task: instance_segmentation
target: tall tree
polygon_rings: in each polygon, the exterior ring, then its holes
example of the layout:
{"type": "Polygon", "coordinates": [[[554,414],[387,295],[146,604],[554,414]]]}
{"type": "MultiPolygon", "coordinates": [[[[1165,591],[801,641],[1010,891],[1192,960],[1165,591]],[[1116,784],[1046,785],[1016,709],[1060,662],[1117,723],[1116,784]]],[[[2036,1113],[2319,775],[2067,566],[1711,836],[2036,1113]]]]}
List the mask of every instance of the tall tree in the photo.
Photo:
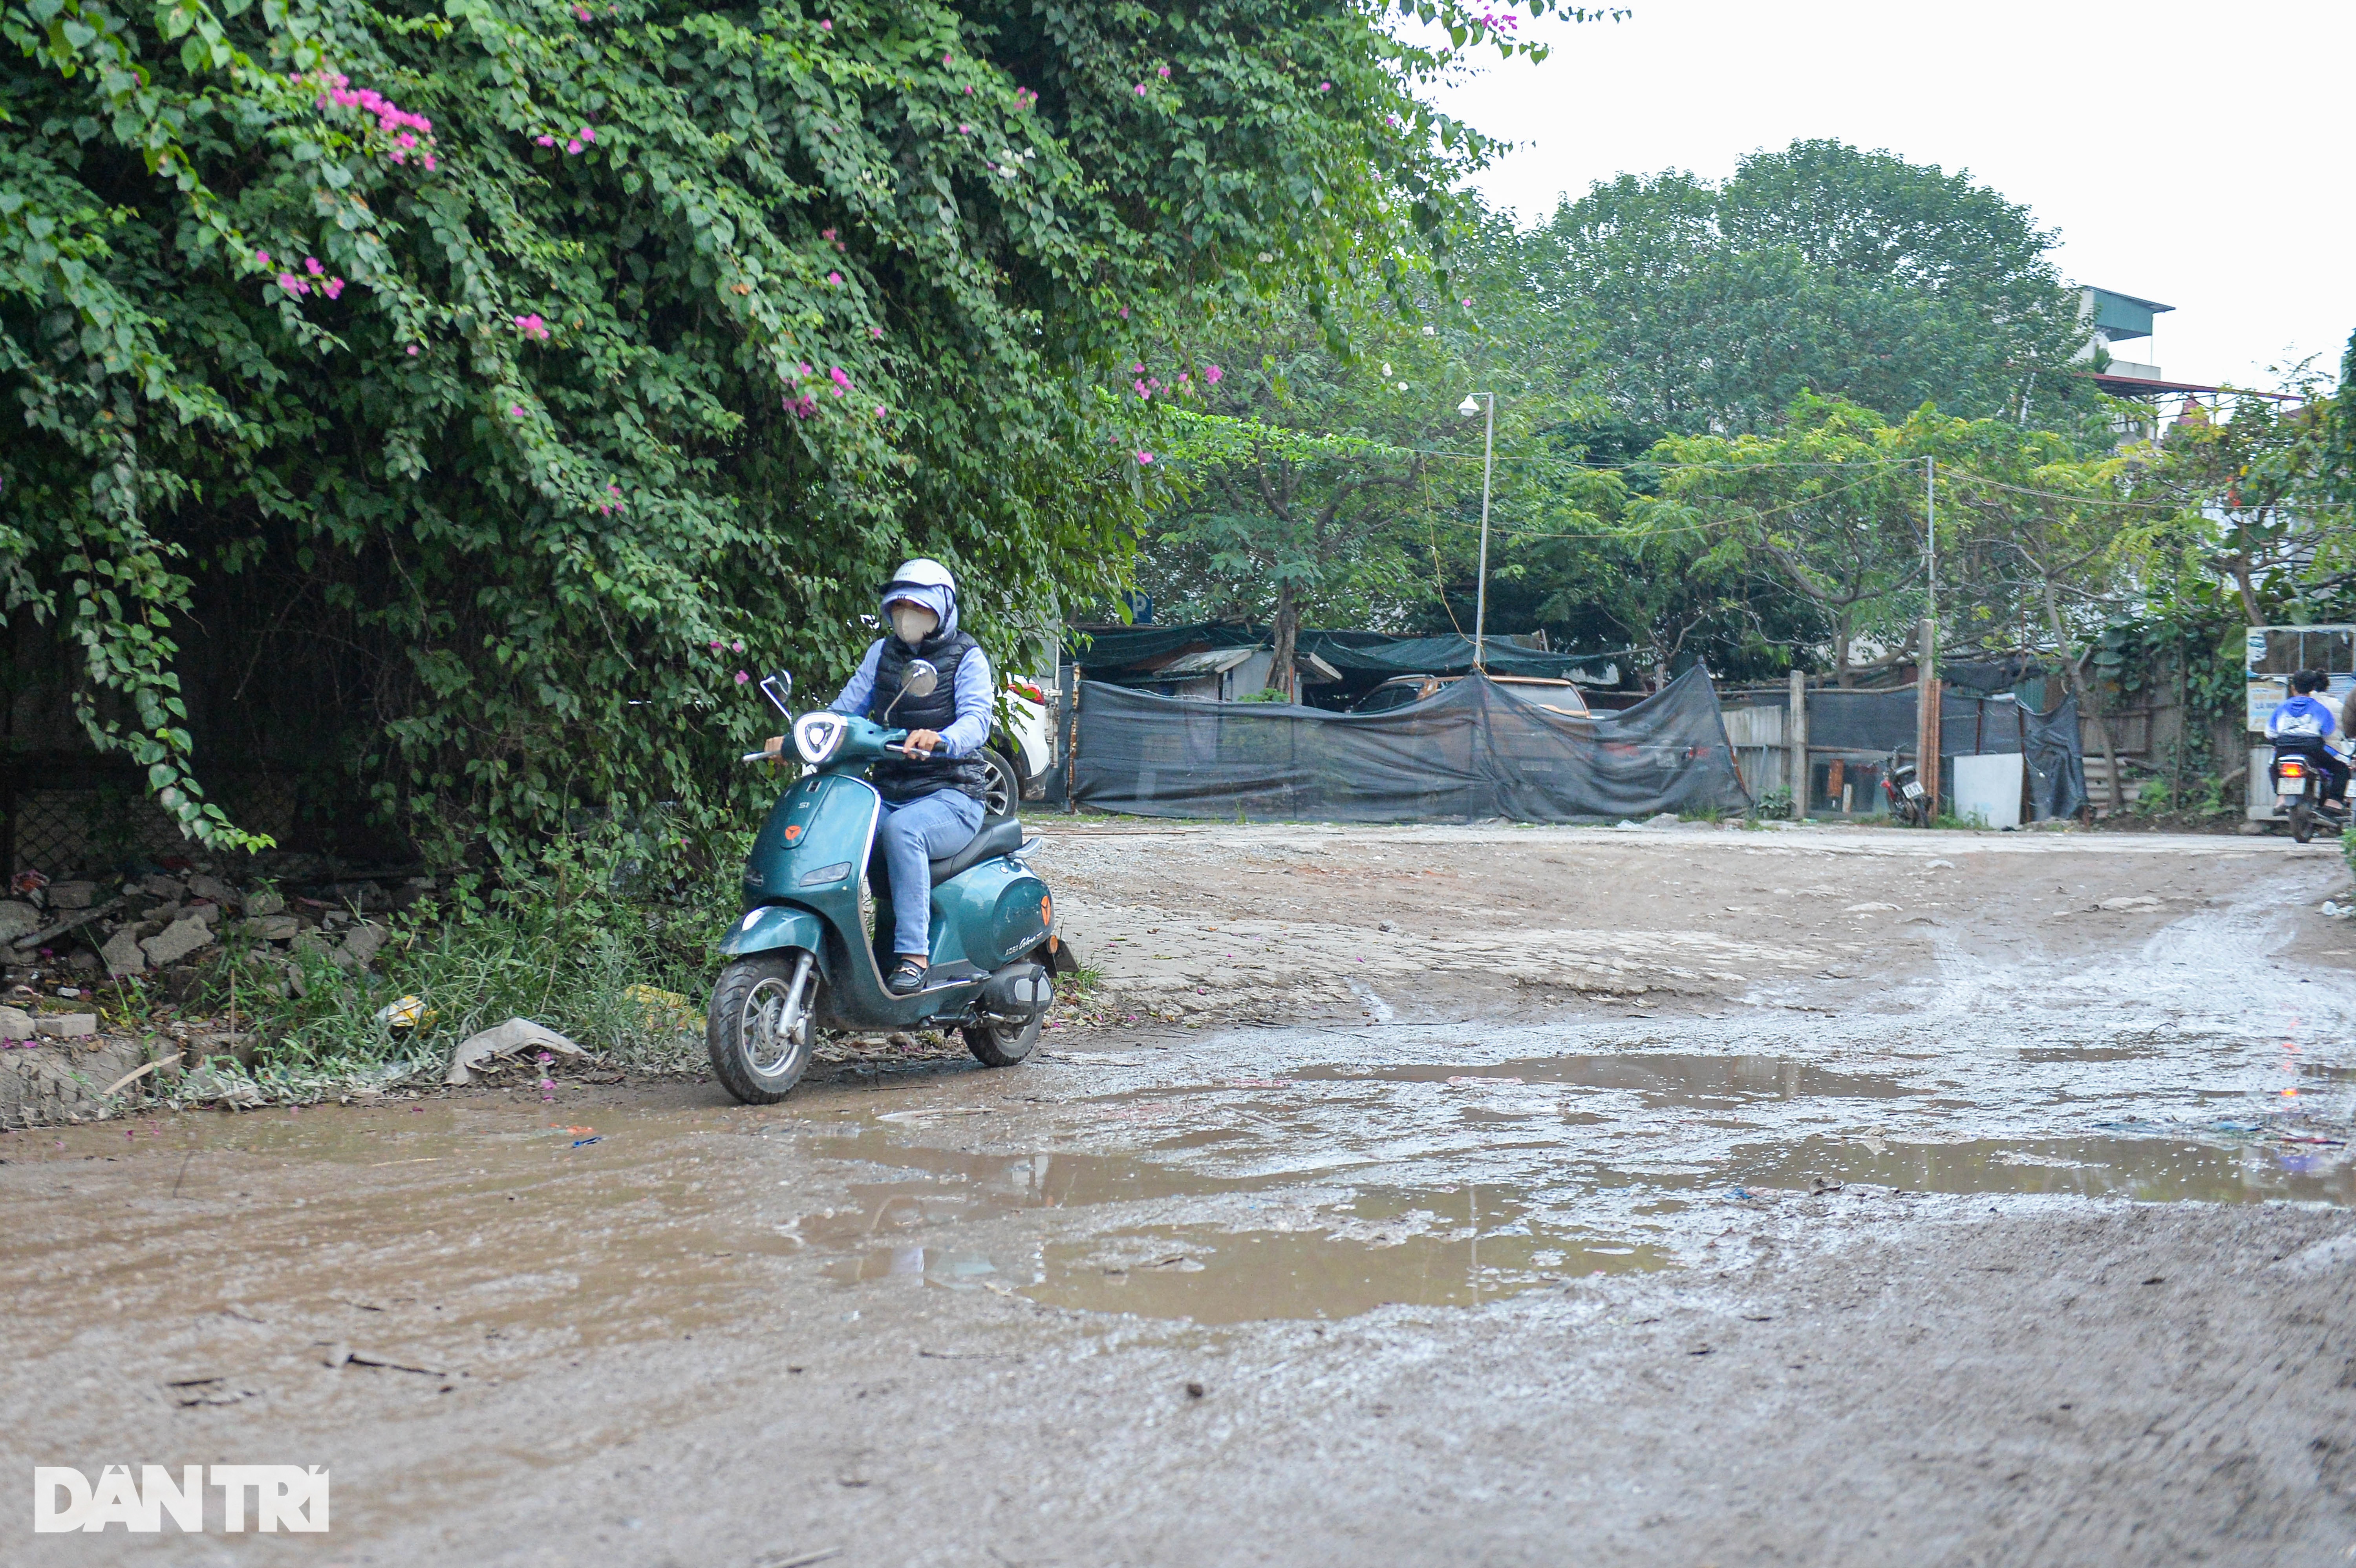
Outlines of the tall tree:
{"type": "Polygon", "coordinates": [[[1960,175],[1827,141],[1798,141],[1782,152],[1754,154],[1718,185],[1681,173],[1622,176],[1559,207],[1546,232],[1556,252],[1550,284],[1594,334],[1603,389],[1620,413],[1672,433],[1732,433],[1770,430],[1801,392],[1847,399],[1897,421],[1927,400],[1963,417],[2003,416],[2063,429],[2096,411],[2092,390],[2070,368],[2085,339],[2077,296],[2051,261],[2053,233],[2037,228],[2027,209],[1960,175]]]}

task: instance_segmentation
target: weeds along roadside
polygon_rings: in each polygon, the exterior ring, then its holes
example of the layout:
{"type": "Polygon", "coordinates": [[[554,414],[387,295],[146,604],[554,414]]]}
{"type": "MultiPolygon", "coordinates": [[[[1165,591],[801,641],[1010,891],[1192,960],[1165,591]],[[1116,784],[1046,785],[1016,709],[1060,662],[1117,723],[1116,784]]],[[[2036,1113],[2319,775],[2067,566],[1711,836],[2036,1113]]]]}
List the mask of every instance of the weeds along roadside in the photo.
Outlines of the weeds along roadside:
{"type": "Polygon", "coordinates": [[[716,944],[737,913],[736,874],[751,835],[726,831],[676,865],[647,871],[643,844],[615,837],[555,844],[533,872],[492,887],[468,875],[391,919],[391,933],[370,966],[340,966],[327,951],[300,944],[284,953],[232,935],[185,1008],[225,1017],[235,1004],[237,1031],[255,1041],[248,1066],[219,1054],[185,1078],[179,1100],[218,1100],[242,1083],[252,1087],[230,1096],[278,1103],[359,1090],[438,1083],[459,1041],[516,1016],[544,1024],[581,1044],[599,1065],[643,1073],[686,1071],[702,1055],[701,1002],[722,962],[716,944]],[[388,1011],[405,997],[418,998],[413,1026],[402,1028],[388,1011]],[[684,998],[684,1007],[667,1003],[657,992],[684,998]]]}

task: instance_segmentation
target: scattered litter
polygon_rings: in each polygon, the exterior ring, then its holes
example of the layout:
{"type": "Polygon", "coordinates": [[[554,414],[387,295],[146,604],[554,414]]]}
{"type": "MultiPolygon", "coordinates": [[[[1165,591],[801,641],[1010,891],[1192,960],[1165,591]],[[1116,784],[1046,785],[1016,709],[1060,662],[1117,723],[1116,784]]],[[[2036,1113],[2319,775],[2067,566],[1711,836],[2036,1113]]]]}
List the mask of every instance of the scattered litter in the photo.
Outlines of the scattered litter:
{"type": "Polygon", "coordinates": [[[2158,907],[2161,901],[2155,896],[2120,896],[2101,901],[2094,906],[2098,911],[2117,912],[2158,907]]]}
{"type": "Polygon", "coordinates": [[[1878,1134],[1869,1132],[1861,1136],[1859,1141],[1869,1152],[1878,1157],[1887,1152],[1887,1144],[1878,1134]]]}
{"type": "Polygon", "coordinates": [[[231,1387],[223,1376],[202,1376],[166,1381],[164,1385],[175,1403],[182,1408],[227,1405],[255,1396],[261,1391],[231,1387]]]}
{"type": "Polygon", "coordinates": [[[848,1548],[839,1546],[830,1548],[763,1558],[755,1562],[755,1568],[810,1568],[814,1565],[841,1555],[848,1548]]]}
{"type": "Polygon", "coordinates": [[[597,1135],[572,1141],[570,1147],[576,1149],[604,1141],[604,1135],[597,1135]]]}
{"type": "Polygon", "coordinates": [[[470,1070],[492,1060],[535,1048],[575,1057],[585,1057],[588,1053],[571,1040],[542,1025],[519,1017],[470,1037],[458,1047],[444,1081],[448,1085],[465,1085],[473,1081],[470,1070]]]}
{"type": "Polygon", "coordinates": [[[633,984],[624,989],[624,997],[636,1006],[645,1025],[657,1029],[696,1030],[702,1029],[703,1019],[690,998],[683,995],[641,984],[633,984]]]}
{"type": "Polygon", "coordinates": [[[944,1117],[993,1114],[995,1107],[966,1106],[899,1111],[880,1114],[876,1120],[901,1125],[917,1125],[944,1117]]]}
{"type": "Polygon", "coordinates": [[[1954,862],[1944,859],[1933,859],[1926,863],[1925,869],[1954,869],[1954,862]]]}
{"type": "Polygon", "coordinates": [[[447,1375],[443,1370],[406,1362],[378,1352],[352,1348],[348,1342],[337,1340],[327,1347],[323,1363],[332,1371],[349,1364],[436,1377],[447,1375]]]}
{"type": "Polygon", "coordinates": [[[1901,907],[1892,903],[1875,901],[1869,901],[1848,906],[1842,912],[1847,913],[1896,912],[1901,907]]]}
{"type": "Polygon", "coordinates": [[[181,1053],[176,1052],[169,1057],[147,1063],[124,1075],[107,1087],[102,1093],[109,1095],[118,1093],[132,1083],[147,1074],[177,1063],[181,1059],[181,1053]]]}
{"type": "Polygon", "coordinates": [[[2356,916],[2356,903],[2343,905],[2328,899],[2319,906],[2319,912],[2329,918],[2345,920],[2356,916]]]}
{"type": "Polygon", "coordinates": [[[433,1015],[421,997],[406,994],[375,1013],[375,1021],[394,1029],[405,1029],[416,1028],[433,1015]]]}

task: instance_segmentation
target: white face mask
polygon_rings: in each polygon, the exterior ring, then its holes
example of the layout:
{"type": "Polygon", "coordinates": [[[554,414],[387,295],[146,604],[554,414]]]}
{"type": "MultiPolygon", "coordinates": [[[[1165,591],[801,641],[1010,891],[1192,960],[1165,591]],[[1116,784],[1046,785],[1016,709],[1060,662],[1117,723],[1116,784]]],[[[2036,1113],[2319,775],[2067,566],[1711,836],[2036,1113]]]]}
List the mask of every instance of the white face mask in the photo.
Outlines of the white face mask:
{"type": "Polygon", "coordinates": [[[902,601],[892,605],[889,612],[894,632],[902,641],[913,646],[930,635],[938,624],[938,618],[929,609],[902,601]]]}

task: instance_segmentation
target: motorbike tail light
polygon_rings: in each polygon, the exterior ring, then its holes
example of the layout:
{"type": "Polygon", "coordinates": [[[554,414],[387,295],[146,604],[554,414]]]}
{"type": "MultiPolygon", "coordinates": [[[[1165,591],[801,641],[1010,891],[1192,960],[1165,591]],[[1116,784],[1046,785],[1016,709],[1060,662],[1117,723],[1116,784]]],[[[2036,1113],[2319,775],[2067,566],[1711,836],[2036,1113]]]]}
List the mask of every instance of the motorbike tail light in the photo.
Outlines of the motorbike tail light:
{"type": "Polygon", "coordinates": [[[2284,778],[2305,777],[2307,771],[2306,764],[2296,761],[2285,761],[2279,766],[2279,775],[2284,778]]]}
{"type": "Polygon", "coordinates": [[[1028,682],[1010,679],[1008,683],[1010,689],[1033,702],[1044,706],[1046,699],[1044,693],[1037,686],[1028,682]]]}

